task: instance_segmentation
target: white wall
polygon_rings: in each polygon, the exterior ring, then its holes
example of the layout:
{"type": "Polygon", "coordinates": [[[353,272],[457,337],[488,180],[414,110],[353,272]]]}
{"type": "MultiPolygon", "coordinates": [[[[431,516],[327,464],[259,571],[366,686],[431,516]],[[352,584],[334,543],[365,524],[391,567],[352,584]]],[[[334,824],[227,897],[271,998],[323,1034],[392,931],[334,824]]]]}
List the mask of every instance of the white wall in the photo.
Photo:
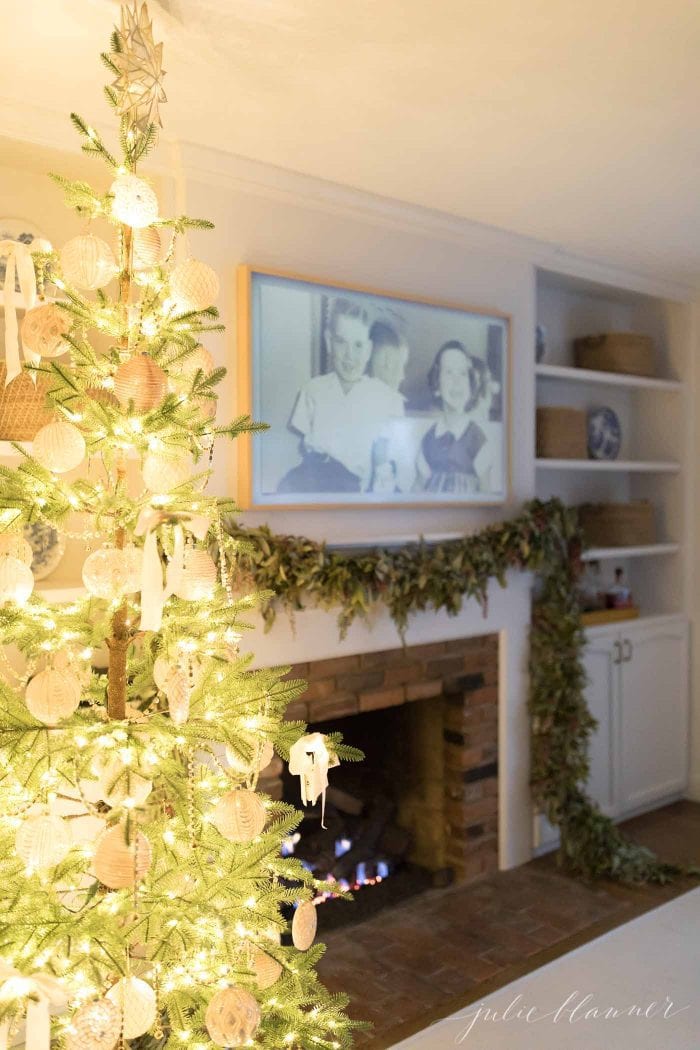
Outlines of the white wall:
{"type": "MultiPolygon", "coordinates": [[[[165,143],[157,173],[163,209],[210,218],[216,225],[215,232],[191,234],[191,250],[216,268],[222,279],[221,309],[227,333],[206,341],[217,361],[229,367],[219,406],[219,420],[235,415],[236,332],[235,271],[240,263],[284,269],[303,275],[360,284],[380,289],[504,311],[512,316],[512,494],[507,507],[487,510],[455,508],[279,511],[244,515],[246,522],[267,521],[273,529],[332,541],[377,540],[412,535],[477,530],[491,520],[510,516],[534,493],[534,264],[562,267],[643,290],[647,282],[602,266],[564,259],[555,249],[445,216],[370,197],[210,151],[179,148],[165,143]]],[[[473,602],[455,619],[427,612],[413,619],[408,636],[408,644],[498,631],[501,635],[500,759],[501,767],[501,864],[507,867],[529,859],[531,848],[531,809],[529,795],[529,729],[527,711],[527,666],[531,579],[512,573],[506,593],[493,586],[487,619],[473,602]]],[[[312,610],[296,616],[295,630],[281,617],[268,635],[259,630],[244,643],[256,652],[257,664],[293,662],[398,646],[398,637],[384,609],[377,609],[370,622],[356,624],[340,643],[333,614],[312,610]]],[[[5,213],[34,218],[58,244],[79,226],[60,209],[59,194],[36,176],[49,167],[85,176],[85,162],[36,147],[12,150],[0,175],[0,193],[5,213]]],[[[211,490],[221,494],[235,491],[236,447],[222,446],[216,452],[211,490]]],[[[666,294],[656,284],[654,294],[666,294]]]]}

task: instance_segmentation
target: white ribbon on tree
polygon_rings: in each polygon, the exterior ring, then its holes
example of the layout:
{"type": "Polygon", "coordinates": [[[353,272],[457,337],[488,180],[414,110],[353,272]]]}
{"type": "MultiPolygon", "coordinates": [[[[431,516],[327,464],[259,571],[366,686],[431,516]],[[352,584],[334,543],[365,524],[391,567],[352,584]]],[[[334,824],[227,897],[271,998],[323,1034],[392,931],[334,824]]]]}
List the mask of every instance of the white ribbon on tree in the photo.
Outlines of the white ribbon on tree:
{"type": "Polygon", "coordinates": [[[151,508],[144,508],[139,515],[135,531],[136,536],[145,535],[143,554],[141,586],[141,617],[140,628],[144,631],[158,631],[161,627],[165,601],[178,590],[184,566],[185,544],[184,530],[190,531],[198,540],[204,540],[211,525],[211,520],[204,515],[191,514],[187,512],[172,512],[151,508]],[[167,567],[164,585],[162,564],[158,550],[156,528],[163,523],[174,525],[174,550],[167,567]]]}
{"type": "Polygon", "coordinates": [[[328,784],[328,769],[339,765],[339,758],[330,752],[326,744],[326,735],[317,732],[302,736],[290,749],[289,769],[291,774],[301,776],[301,796],[303,805],[315,805],[320,795],[322,799],[321,825],[325,830],[325,801],[328,784]]]}
{"type": "MultiPolygon", "coordinates": [[[[29,246],[22,242],[6,239],[0,241],[0,257],[7,258],[3,295],[5,318],[5,336],[6,386],[21,373],[20,345],[16,306],[15,277],[19,280],[21,303],[27,309],[31,309],[36,303],[36,274],[29,246]]],[[[34,364],[40,360],[39,356],[23,347],[25,359],[34,364]]]]}
{"type": "MultiPolygon", "coordinates": [[[[11,1003],[16,1003],[16,1014],[24,1013],[26,1008],[26,1025],[25,1046],[31,1050],[50,1050],[51,1038],[50,1012],[64,1010],[68,1002],[68,995],[62,983],[56,978],[48,974],[37,973],[27,976],[0,960],[0,1007],[7,1007],[11,1003]]],[[[9,1019],[0,1023],[0,1050],[7,1050],[11,1022],[9,1019]]]]}

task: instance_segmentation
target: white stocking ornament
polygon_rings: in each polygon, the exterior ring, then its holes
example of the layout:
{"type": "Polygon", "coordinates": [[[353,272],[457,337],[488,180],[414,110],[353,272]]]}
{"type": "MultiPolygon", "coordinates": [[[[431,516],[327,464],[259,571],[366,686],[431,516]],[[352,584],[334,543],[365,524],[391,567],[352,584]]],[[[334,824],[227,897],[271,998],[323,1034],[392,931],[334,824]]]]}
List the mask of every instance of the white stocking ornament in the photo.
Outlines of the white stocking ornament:
{"type": "Polygon", "coordinates": [[[290,749],[289,769],[291,774],[301,776],[301,796],[303,805],[315,805],[320,795],[322,799],[322,810],[321,825],[325,830],[325,799],[328,786],[328,769],[340,765],[337,756],[330,753],[326,744],[326,735],[319,733],[312,733],[301,737],[290,749]]]}

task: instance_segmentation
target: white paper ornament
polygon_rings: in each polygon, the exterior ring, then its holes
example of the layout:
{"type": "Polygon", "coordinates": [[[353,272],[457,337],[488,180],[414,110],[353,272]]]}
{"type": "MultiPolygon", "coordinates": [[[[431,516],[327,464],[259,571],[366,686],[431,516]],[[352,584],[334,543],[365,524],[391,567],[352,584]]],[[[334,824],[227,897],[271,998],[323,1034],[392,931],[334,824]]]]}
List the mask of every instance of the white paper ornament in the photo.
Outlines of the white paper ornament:
{"type": "Polygon", "coordinates": [[[170,663],[166,656],[161,655],[156,658],[154,663],[153,672],[154,681],[157,687],[164,693],[167,689],[168,683],[171,677],[177,674],[177,667],[170,663]]]}
{"type": "Polygon", "coordinates": [[[22,341],[26,349],[43,357],[50,358],[56,358],[67,352],[70,348],[65,339],[72,326],[72,321],[69,315],[57,305],[53,303],[38,305],[27,312],[22,323],[22,341]]]}
{"type": "Polygon", "coordinates": [[[140,978],[131,976],[123,978],[116,982],[106,993],[107,998],[116,1005],[123,1019],[123,1035],[125,1039],[134,1039],[146,1033],[155,1023],[157,1011],[157,1004],[156,995],[152,987],[140,978]]]}
{"type": "Polygon", "coordinates": [[[0,534],[0,557],[5,556],[9,556],[17,559],[27,566],[31,566],[34,555],[33,549],[21,533],[4,532],[0,534]]]}
{"type": "Polygon", "coordinates": [[[256,947],[254,951],[251,965],[255,975],[256,984],[261,990],[265,990],[269,988],[278,980],[282,973],[282,967],[280,963],[261,949],[256,947]]]}
{"type": "Polygon", "coordinates": [[[66,1050],[114,1050],[120,1035],[121,1023],[120,1011],[111,1000],[105,998],[87,1003],[78,1009],[72,1017],[66,1040],[66,1050]]]}
{"type": "Polygon", "coordinates": [[[93,596],[109,600],[115,600],[125,595],[137,592],[140,588],[143,552],[132,544],[128,544],[123,548],[105,547],[90,554],[83,565],[82,576],[84,585],[93,596]]]}
{"type": "Polygon", "coordinates": [[[165,689],[170,717],[174,724],[179,725],[183,724],[189,719],[190,699],[192,688],[192,683],[188,674],[185,670],[177,670],[175,674],[171,676],[165,689]]]}
{"type": "Polygon", "coordinates": [[[217,570],[216,565],[207,551],[190,547],[185,550],[183,570],[175,593],[182,599],[193,601],[200,601],[209,599],[214,595],[217,579],[217,570]]]}
{"type": "Polygon", "coordinates": [[[229,841],[242,843],[251,841],[262,833],[267,819],[266,811],[258,795],[251,790],[240,788],[226,793],[215,806],[210,819],[221,835],[229,841]]]}
{"type": "Polygon", "coordinates": [[[0,558],[0,604],[12,603],[23,605],[27,602],[34,588],[34,578],[31,571],[24,562],[15,557],[3,554],[0,558]]]}
{"type": "Polygon", "coordinates": [[[83,436],[78,428],[68,421],[56,421],[43,426],[33,438],[32,454],[42,466],[54,473],[64,473],[74,469],[82,463],[86,453],[86,445],[83,436]]]}
{"type": "Polygon", "coordinates": [[[175,266],[170,276],[170,292],[179,312],[201,311],[212,305],[218,296],[220,288],[219,278],[215,271],[207,264],[199,260],[189,258],[175,266]]]}
{"type": "Polygon", "coordinates": [[[213,356],[203,345],[199,344],[193,351],[179,363],[178,368],[177,382],[185,386],[190,386],[197,372],[201,370],[206,377],[214,370],[215,364],[213,356]]]}
{"type": "Polygon", "coordinates": [[[70,717],[78,708],[81,695],[81,684],[77,676],[68,670],[53,668],[48,668],[37,673],[28,683],[25,693],[27,708],[34,718],[47,725],[53,726],[70,717]]]}
{"type": "Polygon", "coordinates": [[[245,762],[230,746],[226,746],[226,759],[231,768],[236,772],[242,775],[248,775],[252,772],[263,771],[270,763],[274,755],[273,745],[267,740],[263,741],[261,747],[258,741],[251,738],[246,738],[245,742],[254,754],[251,762],[245,762]]]}
{"type": "Polygon", "coordinates": [[[158,203],[156,195],[148,183],[133,174],[127,173],[117,176],[109,189],[113,197],[111,209],[113,217],[118,221],[134,228],[141,228],[149,226],[158,218],[158,203]]]}
{"type": "Polygon", "coordinates": [[[151,845],[144,834],[132,830],[131,841],[127,843],[125,828],[120,825],[109,829],[103,834],[97,844],[93,862],[93,869],[96,876],[104,885],[111,889],[131,888],[146,875],[150,867],[152,856],[151,845]]]}
{"type": "Polygon", "coordinates": [[[146,354],[137,354],[121,364],[114,375],[114,393],[122,408],[127,409],[131,404],[135,412],[141,414],[151,411],[161,403],[167,392],[168,383],[166,373],[146,354]]]}
{"type": "Polygon", "coordinates": [[[304,901],[296,908],[292,922],[292,938],[294,946],[299,950],[304,951],[308,950],[314,942],[317,929],[317,914],[316,907],[311,901],[304,901]]]}
{"type": "Polygon", "coordinates": [[[135,772],[121,762],[119,757],[106,761],[98,762],[95,771],[97,775],[97,788],[98,798],[113,807],[123,804],[126,799],[130,799],[136,807],[143,805],[150,794],[153,786],[152,781],[135,772]]]}
{"type": "Polygon", "coordinates": [[[319,733],[312,733],[301,737],[290,749],[289,771],[294,775],[299,775],[301,779],[301,797],[304,805],[314,805],[320,796],[322,796],[322,826],[324,826],[325,804],[325,796],[328,785],[328,769],[340,765],[337,756],[331,755],[326,745],[326,735],[319,733]]]}
{"type": "Polygon", "coordinates": [[[133,237],[133,256],[135,268],[140,269],[149,269],[155,266],[160,261],[162,250],[161,236],[157,228],[150,227],[135,229],[133,237]]]}
{"type": "Polygon", "coordinates": [[[55,866],[63,861],[67,855],[71,846],[71,838],[65,822],[60,816],[44,814],[28,816],[17,830],[15,838],[15,850],[27,867],[40,870],[55,866]]]}
{"type": "Polygon", "coordinates": [[[205,1024],[211,1040],[218,1046],[230,1048],[244,1046],[254,1035],[260,1023],[261,1013],[257,1000],[245,989],[230,987],[221,990],[214,995],[207,1008],[205,1016],[205,1024]]]}
{"type": "Polygon", "coordinates": [[[152,452],[147,454],[143,462],[142,473],[144,483],[151,492],[158,494],[168,493],[173,489],[189,481],[192,475],[192,457],[183,450],[180,454],[176,455],[152,452]]]}
{"type": "Polygon", "coordinates": [[[108,243],[102,239],[90,234],[75,237],[68,241],[61,250],[60,259],[63,276],[67,282],[81,289],[92,290],[104,287],[112,280],[119,270],[112,250],[108,243]]]}

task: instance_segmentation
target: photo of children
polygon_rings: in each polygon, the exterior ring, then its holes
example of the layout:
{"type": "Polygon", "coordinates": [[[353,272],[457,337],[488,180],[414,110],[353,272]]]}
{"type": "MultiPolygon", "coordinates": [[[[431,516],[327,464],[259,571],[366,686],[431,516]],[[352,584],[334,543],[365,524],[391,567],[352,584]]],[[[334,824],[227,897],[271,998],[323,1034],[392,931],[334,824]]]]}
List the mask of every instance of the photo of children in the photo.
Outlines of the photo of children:
{"type": "Polygon", "coordinates": [[[504,317],[352,290],[250,270],[250,332],[251,412],[269,424],[269,431],[253,436],[248,506],[290,506],[386,504],[497,503],[506,499],[508,320],[504,317]]]}

